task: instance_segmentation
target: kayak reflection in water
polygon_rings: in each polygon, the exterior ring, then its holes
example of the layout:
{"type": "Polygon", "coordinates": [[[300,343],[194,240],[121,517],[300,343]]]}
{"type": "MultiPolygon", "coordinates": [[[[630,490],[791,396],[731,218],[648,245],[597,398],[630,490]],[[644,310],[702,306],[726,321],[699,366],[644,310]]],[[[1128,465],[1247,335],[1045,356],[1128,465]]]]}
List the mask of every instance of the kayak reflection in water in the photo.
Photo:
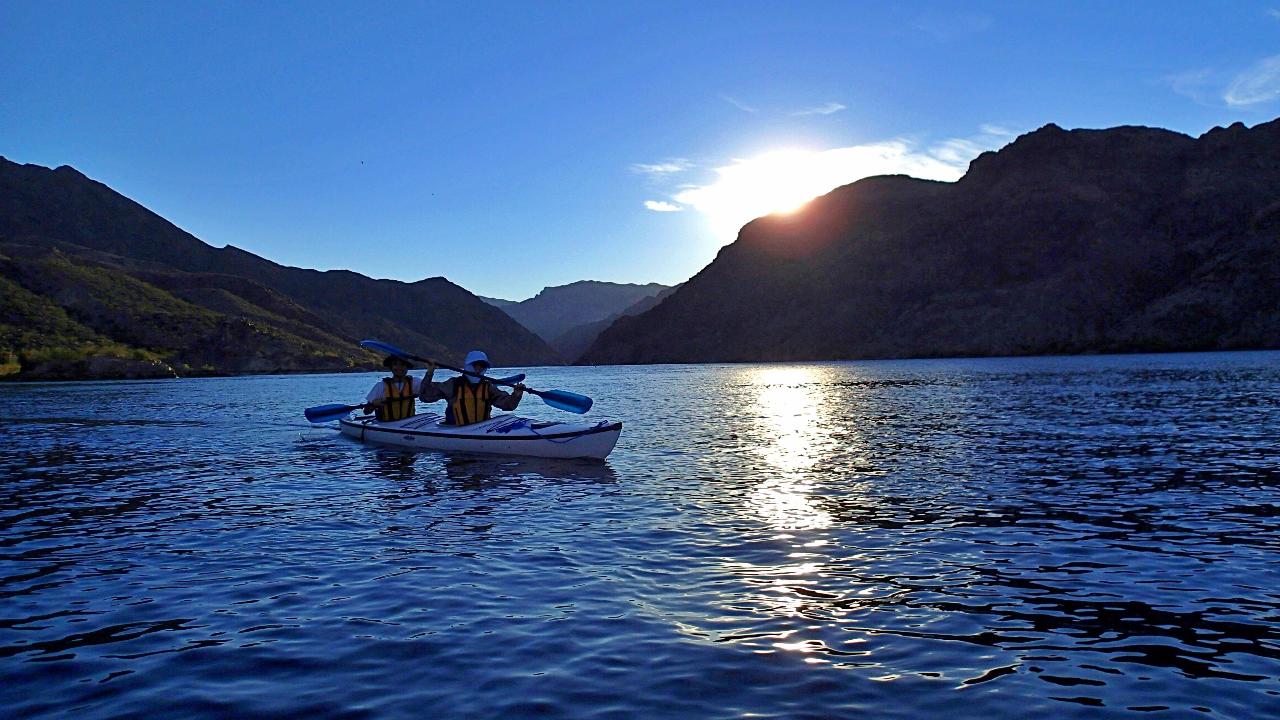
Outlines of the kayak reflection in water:
{"type": "Polygon", "coordinates": [[[408,375],[410,365],[408,361],[396,356],[389,356],[383,361],[383,365],[392,371],[392,377],[383,378],[371,389],[366,398],[365,411],[374,410],[378,421],[393,421],[406,419],[416,414],[414,399],[422,389],[423,382],[415,377],[408,375]]]}
{"type": "MultiPolygon", "coordinates": [[[[421,385],[420,399],[424,402],[435,402],[443,399],[448,402],[444,424],[455,425],[469,425],[490,419],[493,406],[508,411],[514,411],[522,399],[525,387],[522,383],[515,385],[514,393],[507,393],[484,378],[468,375],[463,375],[438,383],[432,381],[436,365],[428,363],[428,371],[421,385]]],[[[463,366],[464,370],[482,375],[492,366],[485,352],[473,350],[467,354],[463,366]]]]}

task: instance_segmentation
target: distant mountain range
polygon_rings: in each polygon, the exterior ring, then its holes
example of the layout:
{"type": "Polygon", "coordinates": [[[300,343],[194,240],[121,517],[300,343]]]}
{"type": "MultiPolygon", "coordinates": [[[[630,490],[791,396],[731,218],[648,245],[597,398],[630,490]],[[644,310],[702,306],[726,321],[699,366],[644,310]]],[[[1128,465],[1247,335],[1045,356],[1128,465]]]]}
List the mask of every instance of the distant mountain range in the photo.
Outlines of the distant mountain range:
{"type": "Polygon", "coordinates": [[[645,297],[633,304],[600,320],[585,323],[574,327],[554,338],[551,344],[567,362],[575,362],[594,342],[602,332],[613,325],[619,318],[637,315],[655,307],[681,286],[675,285],[664,289],[656,294],[645,297]]]}
{"type": "Polygon", "coordinates": [[[378,367],[379,358],[356,347],[359,338],[377,337],[428,356],[457,359],[470,348],[483,346],[500,365],[749,361],[1280,348],[1280,124],[1279,119],[1250,129],[1239,123],[1194,138],[1165,130],[1136,127],[1067,131],[1051,124],[974,160],[963,179],[950,184],[895,176],[867,178],[818,198],[797,213],[756,219],[697,276],[675,288],[586,281],[548,288],[526,301],[482,300],[440,276],[411,283],[373,279],[348,271],[321,272],[282,266],[232,246],[214,248],[111,189],[66,166],[54,170],[0,159],[0,377],[29,379],[335,371],[378,367]]]}
{"type": "Polygon", "coordinates": [[[795,214],[765,217],[749,223],[713,262],[652,310],[614,322],[582,356],[586,363],[638,363],[1005,355],[1280,348],[1280,124],[1279,120],[1248,128],[1239,123],[1194,137],[1164,130],[1139,127],[1067,131],[1051,124],[975,159],[959,182],[931,182],[901,176],[873,177],[834,190],[795,214]]]}
{"type": "Polygon", "coordinates": [[[52,169],[0,159],[0,376],[27,378],[116,377],[330,371],[379,367],[379,358],[356,347],[360,339],[374,336],[424,355],[457,361],[469,349],[482,346],[499,365],[535,365],[557,363],[559,356],[544,341],[499,310],[440,276],[411,283],[373,279],[348,271],[317,271],[282,266],[235,247],[214,248],[129,199],[67,166],[52,169]]]}
{"type": "Polygon", "coordinates": [[[546,287],[534,297],[519,302],[492,298],[480,298],[499,308],[550,344],[568,362],[575,360],[605,327],[618,317],[643,311],[655,304],[655,298],[669,291],[669,287],[658,283],[640,284],[626,284],[596,281],[578,281],[567,285],[546,287]]]}

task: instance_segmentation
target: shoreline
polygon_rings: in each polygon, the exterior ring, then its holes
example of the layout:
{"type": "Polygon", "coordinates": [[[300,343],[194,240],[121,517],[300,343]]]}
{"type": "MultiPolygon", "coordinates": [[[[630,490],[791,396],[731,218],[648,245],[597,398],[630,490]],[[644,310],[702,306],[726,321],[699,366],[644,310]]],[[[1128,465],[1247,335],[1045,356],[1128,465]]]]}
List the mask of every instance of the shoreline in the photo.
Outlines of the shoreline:
{"type": "MultiPolygon", "coordinates": [[[[838,363],[872,363],[999,360],[1058,359],[1149,356],[1158,357],[1185,355],[1235,354],[1280,352],[1280,348],[1261,347],[1203,350],[1185,350],[1081,353],[1008,355],[983,355],[839,358],[768,360],[735,360],[713,361],[597,364],[516,365],[500,367],[493,370],[526,370],[540,368],[605,368],[733,365],[784,365],[838,363]]],[[[381,367],[352,369],[281,371],[255,373],[207,373],[166,377],[103,377],[43,378],[0,376],[0,385],[60,384],[78,382],[165,382],[178,380],[240,378],[245,377],[281,377],[362,374],[384,372],[381,367]]],[[[410,371],[423,369],[416,367],[410,371]]]]}

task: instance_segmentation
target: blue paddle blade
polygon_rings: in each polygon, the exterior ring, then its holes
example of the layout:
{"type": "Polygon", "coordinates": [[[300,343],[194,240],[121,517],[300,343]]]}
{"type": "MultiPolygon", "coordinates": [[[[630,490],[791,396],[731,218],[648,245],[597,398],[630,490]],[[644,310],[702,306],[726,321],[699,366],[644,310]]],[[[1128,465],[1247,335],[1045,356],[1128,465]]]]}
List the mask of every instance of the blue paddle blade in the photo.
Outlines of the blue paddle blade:
{"type": "Polygon", "coordinates": [[[392,355],[407,359],[413,358],[414,356],[392,345],[377,340],[369,339],[360,341],[359,345],[363,348],[388,355],[392,355]]]}
{"type": "Polygon", "coordinates": [[[338,404],[328,404],[304,409],[304,414],[307,420],[314,424],[324,423],[340,419],[359,406],[355,406],[338,404]]]}
{"type": "Polygon", "coordinates": [[[536,393],[546,404],[559,409],[579,414],[585,413],[591,408],[593,401],[590,397],[562,390],[536,391],[536,393]]]}

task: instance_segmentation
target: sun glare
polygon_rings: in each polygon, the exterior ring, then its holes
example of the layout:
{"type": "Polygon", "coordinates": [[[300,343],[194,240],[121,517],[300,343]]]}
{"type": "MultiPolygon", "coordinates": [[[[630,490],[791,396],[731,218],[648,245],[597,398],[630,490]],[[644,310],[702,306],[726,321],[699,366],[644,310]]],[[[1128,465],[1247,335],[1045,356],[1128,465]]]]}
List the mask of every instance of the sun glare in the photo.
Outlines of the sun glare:
{"type": "Polygon", "coordinates": [[[740,160],[717,170],[718,178],[714,184],[688,190],[678,195],[677,200],[696,207],[706,215],[719,238],[732,238],[740,227],[754,218],[775,213],[790,213],[800,209],[813,198],[831,189],[824,178],[814,172],[818,153],[802,150],[789,149],[769,152],[748,160],[740,160]]]}
{"type": "Polygon", "coordinates": [[[822,191],[814,185],[813,172],[815,153],[796,150],[783,150],[764,154],[751,162],[732,167],[726,179],[741,188],[743,205],[762,209],[764,214],[794,212],[822,191]]]}
{"type": "Polygon", "coordinates": [[[740,159],[716,169],[716,179],[708,185],[688,186],[673,197],[677,202],[694,208],[706,216],[718,240],[728,242],[733,240],[742,226],[753,219],[772,214],[794,212],[804,207],[809,201],[838,187],[872,175],[904,173],[915,177],[954,181],[963,173],[959,164],[947,162],[927,153],[914,152],[908,143],[899,140],[880,143],[822,150],[778,149],[747,159],[740,159]]]}

